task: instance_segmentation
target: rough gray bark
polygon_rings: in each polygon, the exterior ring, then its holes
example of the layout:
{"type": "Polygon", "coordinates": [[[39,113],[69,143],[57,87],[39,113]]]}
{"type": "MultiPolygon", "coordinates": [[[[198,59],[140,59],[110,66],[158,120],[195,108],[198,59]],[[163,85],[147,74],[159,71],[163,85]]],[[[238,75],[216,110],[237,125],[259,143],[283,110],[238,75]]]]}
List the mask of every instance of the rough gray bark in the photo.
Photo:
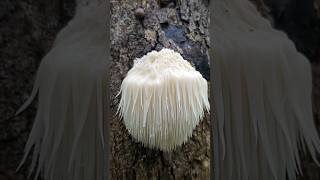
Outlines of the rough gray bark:
{"type": "MultiPolygon", "coordinates": [[[[41,59],[50,48],[57,32],[72,16],[74,8],[74,0],[63,0],[46,2],[39,0],[21,0],[17,1],[7,0],[0,0],[0,117],[0,180],[26,180],[27,169],[25,166],[19,173],[14,172],[22,156],[24,146],[32,125],[35,113],[35,104],[20,116],[14,118],[10,118],[27,97],[31,91],[36,70],[41,59]]],[[[134,18],[134,11],[138,3],[146,1],[121,1],[117,0],[112,2],[113,31],[112,36],[113,43],[112,52],[113,61],[112,86],[112,107],[114,111],[119,100],[114,95],[118,92],[121,81],[132,64],[134,58],[140,56],[153,49],[159,49],[163,46],[174,48],[182,53],[185,58],[193,59],[194,63],[203,74],[208,78],[208,68],[205,63],[207,58],[206,51],[208,45],[207,32],[207,1],[193,0],[168,4],[164,3],[159,8],[159,2],[153,1],[147,5],[145,19],[142,23],[134,18]],[[187,48],[189,44],[191,48],[187,48]]],[[[165,154],[158,151],[152,151],[144,148],[138,143],[133,142],[119,119],[114,116],[112,123],[113,131],[111,135],[113,142],[112,150],[111,171],[114,179],[136,179],[152,179],[151,177],[162,177],[160,179],[199,179],[208,177],[210,162],[209,138],[208,123],[209,125],[208,115],[195,131],[195,136],[185,145],[172,154],[165,154]]],[[[288,14],[299,14],[299,5],[292,6],[274,3],[292,1],[296,3],[300,0],[275,1],[271,0],[265,0],[270,10],[261,7],[278,25],[277,27],[284,29],[305,54],[313,61],[315,105],[315,117],[319,123],[320,111],[320,94],[319,41],[320,35],[319,31],[320,5],[318,0],[312,1],[315,6],[310,7],[310,1],[305,15],[300,15],[299,21],[293,16],[288,14]],[[288,22],[297,23],[294,27],[288,26],[288,22]],[[302,34],[307,34],[310,36],[298,36],[302,34]],[[298,28],[301,24],[304,28],[298,28]],[[277,17],[276,14],[283,14],[277,17]]],[[[309,180],[320,179],[319,168],[306,157],[303,164],[305,175],[299,180],[309,180]]]]}
{"type": "MultiPolygon", "coordinates": [[[[151,1],[134,1],[112,1],[112,29],[111,41],[112,40],[111,89],[112,110],[115,113],[119,99],[115,97],[120,88],[121,82],[132,65],[135,58],[140,57],[152,50],[159,50],[163,47],[171,48],[181,53],[185,59],[191,60],[198,70],[207,78],[209,77],[209,69],[207,52],[208,44],[208,34],[207,30],[208,22],[208,18],[207,1],[198,0],[182,1],[172,1],[168,2],[151,0],[151,1]],[[138,6],[142,6],[145,10],[144,20],[138,20],[135,16],[134,12],[138,6]]],[[[207,113],[205,118],[196,129],[192,138],[184,145],[171,153],[164,153],[158,150],[153,150],[143,147],[140,143],[134,142],[128,133],[120,119],[115,114],[111,126],[112,132],[111,167],[112,179],[166,179],[170,180],[181,179],[209,179],[210,159],[210,142],[209,117],[207,113]]]]}

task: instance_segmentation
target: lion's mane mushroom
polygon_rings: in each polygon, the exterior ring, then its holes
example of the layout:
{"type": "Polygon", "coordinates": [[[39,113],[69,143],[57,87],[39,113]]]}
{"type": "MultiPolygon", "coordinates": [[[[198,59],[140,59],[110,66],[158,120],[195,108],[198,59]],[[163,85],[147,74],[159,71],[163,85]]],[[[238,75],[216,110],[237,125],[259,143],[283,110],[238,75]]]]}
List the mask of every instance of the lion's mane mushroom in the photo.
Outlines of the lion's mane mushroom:
{"type": "Polygon", "coordinates": [[[136,141],[142,142],[146,147],[157,148],[164,151],[170,151],[187,141],[192,134],[194,129],[199,123],[200,119],[204,116],[204,110],[209,111],[208,92],[208,87],[207,82],[196,69],[178,53],[170,49],[162,49],[160,52],[153,51],[142,57],[135,60],[134,65],[123,81],[120,90],[121,98],[118,109],[121,118],[123,118],[125,126],[136,141]]]}

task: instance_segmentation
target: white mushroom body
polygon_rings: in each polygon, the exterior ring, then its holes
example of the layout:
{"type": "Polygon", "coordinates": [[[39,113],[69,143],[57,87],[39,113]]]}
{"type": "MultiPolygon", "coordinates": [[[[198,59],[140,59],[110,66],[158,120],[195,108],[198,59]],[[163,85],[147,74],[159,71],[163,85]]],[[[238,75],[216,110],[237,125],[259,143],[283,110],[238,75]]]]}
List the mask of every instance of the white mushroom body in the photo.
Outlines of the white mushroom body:
{"type": "Polygon", "coordinates": [[[125,78],[122,83],[120,92],[121,98],[118,109],[126,127],[134,139],[143,143],[146,147],[157,148],[166,151],[170,151],[187,141],[192,135],[193,131],[204,115],[204,110],[209,111],[208,92],[208,87],[207,82],[195,68],[179,54],[169,49],[162,49],[160,52],[153,51],[142,57],[135,60],[134,65],[125,78]]]}

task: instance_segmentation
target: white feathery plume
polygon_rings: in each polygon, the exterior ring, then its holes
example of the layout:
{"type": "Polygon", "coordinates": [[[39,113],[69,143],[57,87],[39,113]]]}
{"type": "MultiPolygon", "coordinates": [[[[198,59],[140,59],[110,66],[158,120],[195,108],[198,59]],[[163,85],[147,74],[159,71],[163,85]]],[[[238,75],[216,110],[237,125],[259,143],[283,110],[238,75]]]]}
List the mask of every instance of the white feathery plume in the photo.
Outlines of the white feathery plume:
{"type": "Polygon", "coordinates": [[[165,151],[171,151],[188,140],[197,125],[204,115],[204,108],[209,112],[208,91],[208,87],[207,82],[196,69],[178,53],[170,49],[162,49],[160,52],[153,51],[142,57],[135,60],[133,66],[122,83],[120,92],[121,98],[118,109],[126,127],[133,138],[142,143],[147,147],[156,148],[165,151]]]}
{"type": "Polygon", "coordinates": [[[20,109],[17,113],[18,114],[28,107],[38,94],[38,105],[37,114],[25,148],[25,154],[19,167],[24,163],[28,155],[32,153],[32,160],[29,177],[34,172],[34,178],[37,179],[40,175],[45,180],[103,180],[105,175],[106,165],[104,154],[105,150],[104,133],[103,123],[106,92],[107,62],[108,55],[106,50],[107,44],[106,21],[106,4],[99,0],[89,0],[85,3],[83,2],[87,0],[77,0],[77,11],[75,17],[60,31],[55,40],[54,45],[47,55],[43,58],[37,73],[36,79],[32,93],[29,99],[20,109]]]}
{"type": "Polygon", "coordinates": [[[286,34],[273,28],[268,20],[263,18],[252,3],[248,0],[216,0],[210,2],[213,10],[210,17],[211,25],[211,41],[213,45],[210,57],[213,65],[212,82],[217,126],[214,135],[215,160],[214,165],[216,169],[214,173],[215,179],[224,180],[295,180],[298,174],[302,173],[300,161],[300,150],[309,151],[313,159],[318,162],[317,155],[320,151],[320,140],[313,120],[312,107],[312,83],[311,66],[307,58],[297,51],[292,41],[290,41],[286,34]]]}

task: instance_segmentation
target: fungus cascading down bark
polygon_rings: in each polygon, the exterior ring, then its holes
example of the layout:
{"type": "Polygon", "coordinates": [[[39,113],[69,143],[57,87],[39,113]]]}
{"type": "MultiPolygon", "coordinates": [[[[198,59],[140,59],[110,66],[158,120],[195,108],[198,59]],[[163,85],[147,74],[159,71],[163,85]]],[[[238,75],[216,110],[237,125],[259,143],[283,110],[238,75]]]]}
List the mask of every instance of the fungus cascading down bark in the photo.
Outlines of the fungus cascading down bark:
{"type": "Polygon", "coordinates": [[[125,125],[132,136],[136,140],[143,143],[146,147],[156,148],[165,151],[171,151],[185,142],[192,136],[193,131],[203,117],[205,110],[208,112],[210,108],[208,98],[208,87],[207,82],[199,72],[194,69],[188,61],[183,59],[181,55],[173,50],[164,48],[160,51],[151,51],[141,58],[136,59],[134,65],[123,81],[120,89],[121,97],[118,109],[125,125]]]}
{"type": "Polygon", "coordinates": [[[210,2],[212,7],[211,18],[211,37],[212,45],[211,57],[213,71],[212,76],[212,86],[215,106],[217,126],[215,134],[216,139],[215,146],[215,161],[216,171],[212,175],[221,180],[286,180],[286,176],[291,180],[296,179],[297,173],[301,173],[299,150],[309,151],[313,159],[317,162],[316,155],[320,150],[320,142],[313,120],[311,96],[312,90],[311,67],[307,59],[297,51],[294,45],[283,32],[275,30],[267,20],[260,16],[255,7],[247,0],[215,0],[210,2]]]}
{"type": "Polygon", "coordinates": [[[35,121],[25,148],[25,156],[21,163],[21,166],[29,154],[33,151],[33,155],[30,173],[34,172],[35,180],[40,174],[46,180],[103,180],[106,169],[106,164],[104,156],[105,147],[103,123],[106,91],[107,64],[108,58],[107,49],[106,2],[97,0],[77,0],[77,6],[76,13],[73,19],[58,34],[52,48],[43,59],[38,70],[34,87],[31,96],[18,112],[24,111],[38,94],[39,102],[35,121]]]}

